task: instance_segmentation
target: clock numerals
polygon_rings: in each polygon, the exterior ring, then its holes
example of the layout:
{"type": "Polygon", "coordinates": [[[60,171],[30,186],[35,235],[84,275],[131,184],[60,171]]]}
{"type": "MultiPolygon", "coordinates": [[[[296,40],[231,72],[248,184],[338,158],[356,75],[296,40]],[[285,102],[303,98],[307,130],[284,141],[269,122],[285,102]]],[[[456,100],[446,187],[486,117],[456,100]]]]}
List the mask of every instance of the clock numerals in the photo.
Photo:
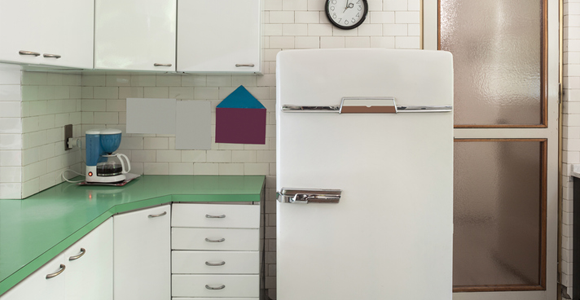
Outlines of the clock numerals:
{"type": "Polygon", "coordinates": [[[335,6],[331,6],[330,9],[332,11],[336,10],[335,9],[335,6]]]}
{"type": "Polygon", "coordinates": [[[332,0],[331,3],[336,5],[337,4],[337,0],[332,0]]]}
{"type": "Polygon", "coordinates": [[[338,23],[340,23],[342,19],[343,18],[339,18],[338,21],[338,23]]]}
{"type": "Polygon", "coordinates": [[[349,24],[349,21],[347,20],[345,20],[344,24],[347,25],[349,24]]]}
{"type": "Polygon", "coordinates": [[[360,13],[357,13],[356,17],[359,18],[360,18],[360,13]]]}
{"type": "Polygon", "coordinates": [[[353,23],[357,22],[356,21],[355,18],[352,18],[351,21],[353,23]]]}
{"type": "Polygon", "coordinates": [[[334,13],[332,16],[333,19],[336,19],[337,17],[336,13],[335,15],[334,13]]]}
{"type": "Polygon", "coordinates": [[[360,4],[358,7],[358,11],[361,11],[362,10],[362,6],[360,4]]]}

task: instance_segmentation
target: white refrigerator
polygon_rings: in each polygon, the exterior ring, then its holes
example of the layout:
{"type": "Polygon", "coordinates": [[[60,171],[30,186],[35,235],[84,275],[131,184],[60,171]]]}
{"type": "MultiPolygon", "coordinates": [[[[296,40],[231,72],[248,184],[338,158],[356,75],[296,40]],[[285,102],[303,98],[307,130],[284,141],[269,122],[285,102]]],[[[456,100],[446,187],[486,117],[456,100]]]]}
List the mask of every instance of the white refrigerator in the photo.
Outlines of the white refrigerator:
{"type": "Polygon", "coordinates": [[[277,55],[277,104],[276,108],[277,160],[277,300],[427,299],[452,299],[453,167],[453,78],[451,53],[441,51],[369,49],[285,50],[277,55]]]}

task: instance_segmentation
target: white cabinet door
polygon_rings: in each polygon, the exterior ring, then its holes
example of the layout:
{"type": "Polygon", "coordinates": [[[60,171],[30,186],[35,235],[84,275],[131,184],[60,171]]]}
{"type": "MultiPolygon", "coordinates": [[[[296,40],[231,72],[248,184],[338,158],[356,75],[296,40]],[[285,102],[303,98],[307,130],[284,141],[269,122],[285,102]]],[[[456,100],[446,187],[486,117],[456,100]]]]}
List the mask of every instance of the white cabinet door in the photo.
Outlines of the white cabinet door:
{"type": "Polygon", "coordinates": [[[163,206],[114,216],[114,298],[124,300],[169,300],[171,296],[170,243],[170,205],[163,206]]]}
{"type": "Polygon", "coordinates": [[[14,1],[8,0],[0,0],[0,38],[2,42],[0,46],[0,61],[30,64],[38,64],[54,66],[61,66],[79,68],[92,68],[93,29],[94,7],[93,0],[63,0],[47,1],[25,0],[14,1]]]}
{"type": "Polygon", "coordinates": [[[113,300],[113,218],[109,219],[65,251],[65,258],[67,267],[65,300],[113,300]]]}
{"type": "Polygon", "coordinates": [[[1,300],[18,300],[31,299],[54,300],[64,300],[65,286],[66,267],[64,271],[57,275],[56,274],[62,270],[61,266],[65,263],[64,254],[61,254],[53,259],[10,290],[1,296],[1,300]],[[46,279],[48,274],[53,274],[54,277],[46,279]]]}
{"type": "Polygon", "coordinates": [[[175,71],[176,17],[176,0],[95,0],[95,69],[109,69],[155,71],[175,71]]]}
{"type": "Polygon", "coordinates": [[[44,25],[49,32],[47,34],[48,40],[43,48],[42,64],[68,67],[89,69],[93,69],[93,52],[94,0],[59,0],[55,1],[43,1],[48,3],[47,7],[48,11],[44,12],[47,20],[44,25]],[[49,55],[51,54],[60,56],[60,59],[49,55]]]}
{"type": "Polygon", "coordinates": [[[246,73],[260,72],[261,59],[260,55],[261,49],[261,25],[260,0],[180,0],[178,10],[178,55],[177,70],[185,72],[213,72],[246,73]]]}

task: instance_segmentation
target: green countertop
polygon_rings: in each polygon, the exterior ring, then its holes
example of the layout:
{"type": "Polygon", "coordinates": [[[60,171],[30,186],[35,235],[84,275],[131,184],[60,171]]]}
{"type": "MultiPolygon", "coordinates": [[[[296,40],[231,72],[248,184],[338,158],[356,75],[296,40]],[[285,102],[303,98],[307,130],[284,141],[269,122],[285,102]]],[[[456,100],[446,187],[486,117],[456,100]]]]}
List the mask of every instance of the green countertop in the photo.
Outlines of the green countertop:
{"type": "Polygon", "coordinates": [[[119,213],[174,202],[238,202],[259,201],[265,182],[265,176],[158,176],[146,175],[134,180],[123,187],[87,186],[79,186],[65,182],[23,200],[0,200],[0,295],[29,275],[113,215],[119,213]]]}

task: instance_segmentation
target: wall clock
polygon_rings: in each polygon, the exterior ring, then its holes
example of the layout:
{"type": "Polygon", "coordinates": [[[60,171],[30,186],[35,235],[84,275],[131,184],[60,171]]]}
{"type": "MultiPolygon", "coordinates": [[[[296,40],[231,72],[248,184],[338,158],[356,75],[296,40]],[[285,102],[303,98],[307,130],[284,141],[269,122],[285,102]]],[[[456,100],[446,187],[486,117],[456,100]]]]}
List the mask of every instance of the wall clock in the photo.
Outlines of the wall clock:
{"type": "Polygon", "coordinates": [[[327,0],[325,7],[326,16],[331,23],[338,28],[346,30],[353,29],[361,25],[364,21],[368,12],[368,5],[367,0],[327,0]]]}

